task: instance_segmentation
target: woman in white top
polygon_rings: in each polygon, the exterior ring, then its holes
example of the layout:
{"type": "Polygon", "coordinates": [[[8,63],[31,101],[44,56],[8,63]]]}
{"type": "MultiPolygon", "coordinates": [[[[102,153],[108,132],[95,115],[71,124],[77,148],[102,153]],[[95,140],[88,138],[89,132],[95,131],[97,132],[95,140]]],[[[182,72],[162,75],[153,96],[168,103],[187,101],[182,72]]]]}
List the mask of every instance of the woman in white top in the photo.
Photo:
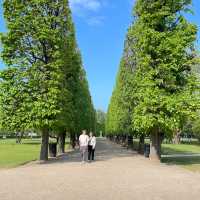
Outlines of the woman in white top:
{"type": "Polygon", "coordinates": [[[94,160],[94,155],[96,144],[96,138],[91,131],[90,134],[88,146],[88,161],[94,160]]]}

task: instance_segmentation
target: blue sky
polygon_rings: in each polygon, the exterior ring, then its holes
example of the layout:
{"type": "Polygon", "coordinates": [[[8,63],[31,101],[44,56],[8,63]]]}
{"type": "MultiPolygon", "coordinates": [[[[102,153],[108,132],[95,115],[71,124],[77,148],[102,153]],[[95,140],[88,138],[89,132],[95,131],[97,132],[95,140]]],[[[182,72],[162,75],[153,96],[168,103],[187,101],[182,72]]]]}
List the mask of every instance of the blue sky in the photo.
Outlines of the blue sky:
{"type": "MultiPolygon", "coordinates": [[[[122,55],[125,36],[132,19],[131,14],[133,3],[134,0],[70,0],[74,20],[76,29],[78,45],[81,50],[84,66],[86,70],[92,96],[95,107],[106,111],[112,91],[114,86],[120,60],[122,55]]],[[[197,24],[200,29],[200,0],[193,0],[193,4],[195,15],[187,18],[197,24]]],[[[5,31],[5,26],[2,14],[2,5],[0,11],[0,32],[5,31]]],[[[2,68],[4,64],[0,63],[0,68],[2,68]]],[[[0,0],[1,4],[2,0],[0,0]]]]}

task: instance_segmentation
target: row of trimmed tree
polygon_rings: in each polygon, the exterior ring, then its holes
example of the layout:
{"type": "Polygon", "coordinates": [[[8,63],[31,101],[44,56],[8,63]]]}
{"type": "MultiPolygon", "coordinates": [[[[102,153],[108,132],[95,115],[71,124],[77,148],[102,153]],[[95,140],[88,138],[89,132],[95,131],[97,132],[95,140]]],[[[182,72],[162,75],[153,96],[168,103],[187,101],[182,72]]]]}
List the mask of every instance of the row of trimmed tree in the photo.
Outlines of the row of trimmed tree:
{"type": "Polygon", "coordinates": [[[158,160],[161,155],[161,144],[164,137],[172,137],[175,132],[179,131],[188,119],[192,120],[199,108],[199,87],[198,80],[193,69],[199,62],[197,54],[195,50],[195,43],[197,32],[197,26],[187,21],[184,12],[191,12],[190,8],[192,2],[187,0],[150,0],[152,1],[136,0],[133,12],[134,19],[128,31],[125,43],[124,52],[121,61],[115,87],[112,95],[107,114],[106,129],[107,135],[111,138],[123,138],[136,136],[140,138],[140,144],[144,143],[144,139],[147,135],[151,139],[150,158],[158,160]]]}
{"type": "Polygon", "coordinates": [[[67,133],[69,133],[73,145],[77,136],[83,129],[95,131],[95,111],[92,103],[85,71],[82,66],[81,54],[78,48],[75,36],[75,32],[68,0],[36,0],[23,1],[13,0],[4,0],[3,4],[4,12],[7,28],[7,33],[1,33],[2,53],[2,58],[7,67],[6,69],[0,72],[0,125],[3,130],[24,132],[28,130],[35,130],[41,133],[42,139],[40,160],[48,160],[48,146],[50,134],[55,135],[59,138],[59,148],[60,152],[64,152],[65,138],[67,133]]]}

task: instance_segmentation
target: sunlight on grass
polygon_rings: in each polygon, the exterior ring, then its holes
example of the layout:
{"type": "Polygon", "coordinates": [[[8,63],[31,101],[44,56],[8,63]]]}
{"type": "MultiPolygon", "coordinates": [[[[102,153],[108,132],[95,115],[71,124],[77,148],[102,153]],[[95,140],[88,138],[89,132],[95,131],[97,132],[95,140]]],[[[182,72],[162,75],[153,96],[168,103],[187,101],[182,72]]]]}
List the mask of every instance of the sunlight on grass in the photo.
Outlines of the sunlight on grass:
{"type": "Polygon", "coordinates": [[[162,154],[168,155],[173,154],[196,154],[194,153],[200,154],[200,145],[196,144],[176,144],[178,145],[174,144],[163,144],[162,147],[162,154]]]}
{"type": "Polygon", "coordinates": [[[22,140],[22,144],[16,144],[15,140],[13,139],[9,139],[7,140],[0,140],[0,168],[6,168],[15,167],[19,165],[21,165],[34,160],[37,160],[39,156],[40,146],[40,140],[22,140]]]}
{"type": "Polygon", "coordinates": [[[194,155],[190,157],[182,157],[166,158],[162,158],[162,162],[171,165],[178,165],[182,167],[191,171],[198,172],[200,172],[200,156],[195,156],[195,154],[200,154],[200,145],[198,144],[177,144],[179,145],[171,144],[163,144],[162,147],[162,153],[165,155],[184,154],[182,155],[194,155]]]}
{"type": "MultiPolygon", "coordinates": [[[[41,140],[39,139],[23,139],[21,144],[16,144],[16,140],[14,139],[7,139],[3,140],[0,140],[0,168],[10,168],[25,164],[31,161],[38,160],[40,151],[40,146],[41,140]]],[[[70,148],[69,147],[69,139],[66,139],[66,149],[70,148]]],[[[56,140],[51,138],[49,141],[52,142],[56,142],[56,140]]]]}

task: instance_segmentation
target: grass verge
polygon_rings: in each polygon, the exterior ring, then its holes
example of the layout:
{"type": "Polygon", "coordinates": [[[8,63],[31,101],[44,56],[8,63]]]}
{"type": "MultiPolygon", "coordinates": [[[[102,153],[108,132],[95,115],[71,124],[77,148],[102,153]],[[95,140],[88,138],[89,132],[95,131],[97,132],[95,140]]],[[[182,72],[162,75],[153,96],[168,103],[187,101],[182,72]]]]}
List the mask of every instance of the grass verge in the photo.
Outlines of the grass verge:
{"type": "Polygon", "coordinates": [[[7,139],[5,140],[0,140],[0,168],[9,168],[18,166],[34,160],[37,160],[39,156],[40,146],[40,140],[36,139],[30,140],[32,139],[26,139],[22,140],[22,144],[16,144],[15,140],[13,139],[7,139]]]}
{"type": "Polygon", "coordinates": [[[195,172],[200,172],[200,156],[194,155],[196,154],[200,154],[200,145],[198,144],[177,144],[179,145],[171,144],[163,144],[162,147],[162,154],[167,155],[179,155],[179,154],[183,155],[188,155],[185,157],[172,157],[162,158],[162,162],[167,164],[170,165],[179,165],[184,168],[188,169],[195,172]],[[192,156],[188,156],[189,155],[191,155],[192,156]]]}
{"type": "MultiPolygon", "coordinates": [[[[21,144],[16,144],[16,140],[14,139],[1,139],[0,142],[0,169],[5,168],[11,168],[19,166],[27,163],[31,161],[38,160],[39,157],[41,140],[39,139],[23,139],[21,144]]],[[[66,142],[66,148],[68,148],[69,147],[68,142],[67,140],[66,142]]],[[[53,140],[51,140],[53,139],[50,140],[55,142],[54,138],[53,140]]]]}

